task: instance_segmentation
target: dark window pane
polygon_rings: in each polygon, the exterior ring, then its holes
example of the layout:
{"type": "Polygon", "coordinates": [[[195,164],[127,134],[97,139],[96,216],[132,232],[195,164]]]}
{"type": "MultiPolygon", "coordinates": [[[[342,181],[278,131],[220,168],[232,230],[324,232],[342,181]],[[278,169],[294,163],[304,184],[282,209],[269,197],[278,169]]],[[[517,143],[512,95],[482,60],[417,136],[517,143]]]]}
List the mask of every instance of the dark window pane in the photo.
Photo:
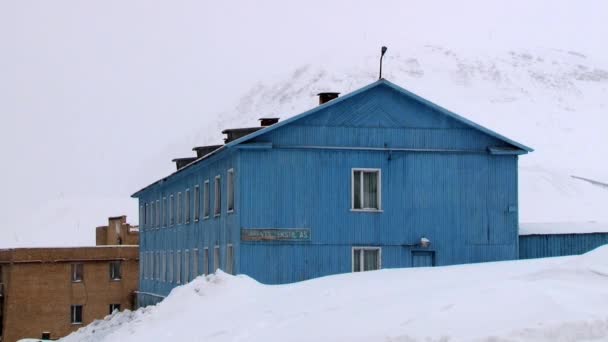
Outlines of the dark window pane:
{"type": "Polygon", "coordinates": [[[378,193],[377,185],[378,185],[378,172],[365,172],[363,177],[364,181],[363,188],[364,193],[363,197],[364,201],[363,206],[364,208],[375,209],[379,209],[377,197],[378,193]]]}
{"type": "Polygon", "coordinates": [[[361,270],[360,260],[361,258],[361,250],[359,249],[355,249],[353,252],[353,268],[354,272],[360,272],[361,270]]]}
{"type": "Polygon", "coordinates": [[[379,269],[379,250],[364,250],[364,270],[366,271],[375,270],[379,269]]]}
{"type": "Polygon", "coordinates": [[[356,171],[354,172],[353,183],[353,187],[354,205],[354,209],[360,209],[362,208],[361,195],[361,171],[356,171]]]}

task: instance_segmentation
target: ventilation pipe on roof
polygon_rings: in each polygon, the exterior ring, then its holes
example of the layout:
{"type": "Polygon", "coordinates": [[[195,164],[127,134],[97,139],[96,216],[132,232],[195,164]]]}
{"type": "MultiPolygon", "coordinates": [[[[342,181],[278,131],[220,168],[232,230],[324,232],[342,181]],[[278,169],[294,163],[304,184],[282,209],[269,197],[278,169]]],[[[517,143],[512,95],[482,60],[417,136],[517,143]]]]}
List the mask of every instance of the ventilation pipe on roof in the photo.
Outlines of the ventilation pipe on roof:
{"type": "Polygon", "coordinates": [[[319,97],[319,105],[321,105],[334,99],[338,97],[340,93],[336,92],[322,92],[317,94],[319,97]]]}

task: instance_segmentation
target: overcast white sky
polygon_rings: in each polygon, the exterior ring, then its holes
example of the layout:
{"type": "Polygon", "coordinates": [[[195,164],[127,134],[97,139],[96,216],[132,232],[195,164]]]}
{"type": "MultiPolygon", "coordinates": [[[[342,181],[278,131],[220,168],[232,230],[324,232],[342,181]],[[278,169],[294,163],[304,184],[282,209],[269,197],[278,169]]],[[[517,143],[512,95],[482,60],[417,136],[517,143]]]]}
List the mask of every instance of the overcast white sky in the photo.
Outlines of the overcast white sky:
{"type": "MultiPolygon", "coordinates": [[[[338,54],[342,56],[368,54],[383,45],[433,44],[481,49],[500,48],[545,47],[574,50],[607,60],[608,51],[605,47],[607,6],[605,1],[310,1],[296,3],[284,1],[62,1],[0,0],[0,152],[2,157],[0,211],[0,247],[24,228],[34,233],[48,229],[43,222],[36,222],[35,217],[48,203],[66,198],[76,202],[88,199],[125,199],[150,179],[138,179],[134,172],[145,158],[167,159],[167,169],[154,172],[161,176],[173,167],[168,163],[172,155],[157,155],[178,136],[204,124],[224,109],[231,107],[239,96],[257,82],[270,79],[311,61],[320,61],[324,55],[338,54]]],[[[122,202],[108,212],[100,207],[99,218],[120,214],[122,202]]]]}

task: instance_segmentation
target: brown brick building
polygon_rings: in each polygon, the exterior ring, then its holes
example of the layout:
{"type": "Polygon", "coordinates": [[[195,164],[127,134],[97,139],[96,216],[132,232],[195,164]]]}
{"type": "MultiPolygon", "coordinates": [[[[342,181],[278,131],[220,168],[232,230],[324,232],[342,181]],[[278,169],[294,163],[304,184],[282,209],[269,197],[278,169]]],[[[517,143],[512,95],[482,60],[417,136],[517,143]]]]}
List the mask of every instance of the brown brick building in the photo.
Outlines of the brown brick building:
{"type": "Polygon", "coordinates": [[[53,339],[64,336],[84,325],[108,315],[113,309],[132,309],[134,305],[134,292],[138,287],[138,228],[127,225],[125,216],[109,218],[109,226],[97,228],[96,233],[97,246],[62,248],[21,248],[0,250],[0,342],[12,342],[25,337],[41,337],[44,332],[48,332],[53,339]]]}

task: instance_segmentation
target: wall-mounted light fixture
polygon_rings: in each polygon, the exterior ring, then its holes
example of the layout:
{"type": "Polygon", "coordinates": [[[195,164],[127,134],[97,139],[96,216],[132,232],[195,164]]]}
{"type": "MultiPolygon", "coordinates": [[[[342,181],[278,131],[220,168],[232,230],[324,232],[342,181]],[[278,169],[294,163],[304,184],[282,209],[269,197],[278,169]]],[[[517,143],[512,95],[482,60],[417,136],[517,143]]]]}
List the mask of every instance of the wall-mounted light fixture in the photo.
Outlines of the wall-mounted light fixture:
{"type": "Polygon", "coordinates": [[[431,242],[429,239],[423,236],[420,240],[419,246],[423,248],[426,248],[430,246],[431,242]]]}

